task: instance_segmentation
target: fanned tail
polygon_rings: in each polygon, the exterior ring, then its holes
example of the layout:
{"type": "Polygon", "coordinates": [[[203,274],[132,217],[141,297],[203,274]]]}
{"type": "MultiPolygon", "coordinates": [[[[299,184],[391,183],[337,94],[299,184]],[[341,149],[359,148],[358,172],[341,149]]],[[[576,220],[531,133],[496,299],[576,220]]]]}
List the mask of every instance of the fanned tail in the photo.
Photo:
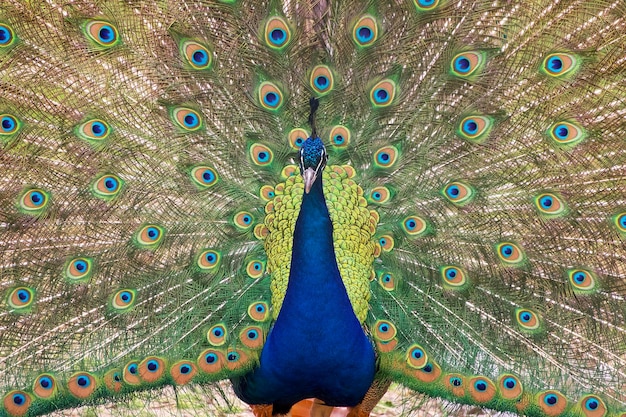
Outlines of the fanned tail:
{"type": "MultiPolygon", "coordinates": [[[[312,129],[326,142],[332,174],[348,184],[333,197],[343,203],[356,194],[368,203],[355,218],[365,226],[375,218],[371,294],[365,324],[379,352],[379,392],[391,378],[417,391],[457,402],[529,415],[622,416],[626,405],[626,250],[626,100],[626,9],[622,0],[512,3],[504,1],[320,2],[102,2],[76,1],[59,4],[8,0],[0,6],[0,178],[0,356],[0,416],[40,415],[59,409],[112,401],[131,402],[142,391],[173,385],[177,394],[246,372],[254,367],[279,304],[271,302],[265,220],[277,204],[285,203],[285,183],[298,189],[297,151],[312,129]],[[310,97],[320,100],[314,123],[307,124],[310,97]]],[[[297,214],[279,220],[287,242],[297,214]]],[[[346,250],[345,271],[353,268],[346,250]]]]}

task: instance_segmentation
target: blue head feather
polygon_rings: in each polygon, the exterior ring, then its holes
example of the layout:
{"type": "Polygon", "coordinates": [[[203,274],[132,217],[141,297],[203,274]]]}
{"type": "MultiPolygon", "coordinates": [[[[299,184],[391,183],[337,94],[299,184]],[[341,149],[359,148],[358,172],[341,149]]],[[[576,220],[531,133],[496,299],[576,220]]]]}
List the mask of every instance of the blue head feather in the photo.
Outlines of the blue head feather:
{"type": "Polygon", "coordinates": [[[318,137],[309,137],[304,143],[301,148],[301,163],[303,169],[310,168],[316,169],[326,154],[325,147],[322,140],[318,137]]]}
{"type": "Polygon", "coordinates": [[[305,141],[300,150],[300,172],[303,177],[305,185],[305,193],[309,193],[317,178],[323,170],[327,162],[328,156],[322,140],[316,136],[312,136],[305,141]]]}

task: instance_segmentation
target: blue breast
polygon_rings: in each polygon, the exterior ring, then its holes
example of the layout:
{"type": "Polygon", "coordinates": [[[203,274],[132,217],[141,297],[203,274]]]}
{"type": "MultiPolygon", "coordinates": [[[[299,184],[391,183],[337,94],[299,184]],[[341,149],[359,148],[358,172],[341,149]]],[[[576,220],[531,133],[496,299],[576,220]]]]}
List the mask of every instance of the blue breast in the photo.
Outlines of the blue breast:
{"type": "Polygon", "coordinates": [[[355,315],[339,272],[333,248],[332,225],[323,195],[321,174],[317,179],[309,194],[304,194],[301,209],[295,228],[289,282],[282,308],[262,350],[259,367],[249,374],[232,381],[235,391],[240,398],[251,404],[274,404],[274,411],[286,412],[294,404],[302,399],[314,397],[334,406],[354,406],[360,402],[373,381],[375,370],[375,353],[372,345],[355,315]]]}

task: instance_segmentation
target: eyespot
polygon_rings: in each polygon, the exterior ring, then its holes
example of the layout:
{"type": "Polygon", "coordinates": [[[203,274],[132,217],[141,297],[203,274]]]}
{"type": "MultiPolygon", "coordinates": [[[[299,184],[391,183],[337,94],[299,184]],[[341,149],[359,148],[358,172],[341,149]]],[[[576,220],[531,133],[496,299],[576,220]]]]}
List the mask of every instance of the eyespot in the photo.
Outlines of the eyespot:
{"type": "Polygon", "coordinates": [[[463,376],[459,374],[450,374],[444,378],[444,384],[448,389],[451,393],[457,397],[462,397],[465,395],[464,382],[463,376]]]}
{"type": "Polygon", "coordinates": [[[291,130],[288,137],[291,148],[295,150],[299,150],[309,135],[305,130],[300,128],[296,128],[291,130]]]}
{"type": "Polygon", "coordinates": [[[340,125],[335,125],[331,130],[329,137],[329,141],[332,146],[336,148],[344,148],[348,146],[350,142],[351,137],[351,133],[349,129],[344,126],[340,125]]]}
{"type": "Polygon", "coordinates": [[[389,106],[393,101],[395,96],[396,88],[395,82],[389,79],[386,79],[379,82],[371,89],[370,94],[370,100],[374,107],[380,108],[389,106]]]}
{"type": "Polygon", "coordinates": [[[451,62],[451,71],[453,75],[460,77],[466,78],[476,74],[483,67],[485,59],[485,53],[468,51],[455,55],[451,62]]]}
{"type": "Polygon", "coordinates": [[[190,383],[197,373],[197,367],[192,361],[183,360],[175,363],[171,366],[170,370],[170,374],[175,384],[180,385],[184,385],[190,383]]]}
{"type": "Polygon", "coordinates": [[[373,334],[376,339],[383,342],[388,342],[394,338],[397,334],[397,330],[394,324],[387,320],[378,320],[374,325],[373,334]]]}
{"type": "Polygon", "coordinates": [[[234,219],[234,224],[238,229],[243,230],[249,230],[254,223],[254,217],[250,213],[246,212],[239,212],[235,214],[234,219]]]}
{"type": "Polygon", "coordinates": [[[110,127],[105,121],[98,119],[92,119],[83,123],[75,128],[75,134],[80,138],[89,142],[94,143],[99,143],[106,139],[110,135],[111,131],[110,127]]]}
{"type": "Polygon", "coordinates": [[[383,251],[388,252],[390,252],[394,247],[395,243],[393,237],[390,235],[383,235],[379,237],[378,242],[380,245],[383,251]]]}
{"type": "Polygon", "coordinates": [[[28,413],[32,400],[30,395],[24,391],[13,390],[9,392],[5,395],[3,400],[4,408],[10,416],[19,417],[26,415],[28,413]]]}
{"type": "Polygon", "coordinates": [[[248,263],[246,268],[246,272],[250,278],[255,279],[257,279],[264,275],[265,269],[265,263],[259,260],[253,260],[248,263]]]}
{"type": "Polygon", "coordinates": [[[283,94],[276,85],[270,82],[262,82],[259,88],[259,101],[262,107],[268,110],[278,110],[283,104],[283,94]]]}
{"type": "Polygon", "coordinates": [[[196,167],[191,170],[191,178],[195,184],[201,189],[205,189],[213,186],[218,183],[219,177],[217,171],[211,167],[202,165],[196,167]]]}
{"type": "Polygon", "coordinates": [[[416,369],[420,369],[426,366],[428,358],[426,353],[424,349],[420,346],[414,343],[407,351],[407,358],[406,358],[408,365],[412,368],[416,369]]]}
{"type": "Polygon", "coordinates": [[[131,289],[124,289],[116,292],[112,298],[111,303],[112,308],[119,313],[129,311],[134,304],[136,296],[136,291],[131,289]]]}
{"type": "Polygon", "coordinates": [[[274,16],[268,20],[265,26],[265,43],[271,48],[279,50],[288,45],[291,39],[291,32],[285,20],[278,16],[274,16]]]}
{"type": "Polygon", "coordinates": [[[137,376],[138,374],[138,362],[136,361],[132,361],[127,364],[125,368],[125,372],[127,372],[131,375],[137,376]]]}
{"type": "Polygon", "coordinates": [[[496,394],[496,390],[495,386],[492,381],[487,378],[482,376],[480,376],[469,379],[468,390],[471,396],[476,402],[481,403],[485,403],[490,401],[494,398],[496,394]]]}
{"type": "Polygon", "coordinates": [[[7,48],[13,44],[16,40],[16,38],[12,28],[5,24],[0,23],[0,48],[7,48]]]}
{"type": "Polygon", "coordinates": [[[138,361],[131,361],[126,364],[123,371],[123,378],[124,382],[130,385],[139,385],[141,382],[139,375],[139,365],[138,361]]]}
{"type": "Polygon", "coordinates": [[[424,367],[415,370],[410,374],[418,380],[425,383],[431,383],[438,380],[441,375],[441,368],[435,363],[429,359],[424,367]]]}
{"type": "Polygon", "coordinates": [[[574,70],[578,68],[579,64],[577,57],[575,55],[566,53],[554,53],[548,55],[544,60],[540,71],[545,74],[554,77],[561,77],[574,72],[574,70]]]}
{"type": "Polygon", "coordinates": [[[369,15],[365,15],[358,20],[353,29],[353,39],[358,46],[365,47],[372,45],[376,41],[378,37],[378,28],[376,20],[373,16],[369,15]]]}
{"type": "Polygon", "coordinates": [[[44,190],[39,188],[31,188],[29,189],[25,189],[21,194],[19,198],[19,208],[23,213],[32,215],[41,214],[48,207],[50,200],[50,194],[44,190]]]}
{"type": "Polygon", "coordinates": [[[539,406],[547,416],[557,416],[561,414],[566,409],[567,405],[567,400],[559,391],[550,390],[540,394],[537,398],[537,402],[539,406]]]}
{"type": "Polygon", "coordinates": [[[462,385],[462,378],[458,377],[450,377],[449,380],[450,385],[457,387],[462,385]]]}
{"type": "Polygon", "coordinates": [[[253,163],[258,166],[267,166],[271,164],[273,160],[273,153],[267,146],[257,143],[255,143],[250,146],[249,153],[253,163]]]}
{"type": "Polygon", "coordinates": [[[180,52],[185,61],[192,69],[199,70],[204,70],[210,68],[212,63],[212,53],[210,49],[201,43],[191,40],[186,40],[180,43],[180,52]]]}
{"type": "Polygon", "coordinates": [[[248,364],[248,356],[241,350],[231,350],[226,353],[226,365],[229,370],[233,371],[241,368],[248,364]]]}
{"type": "Polygon", "coordinates": [[[334,85],[334,80],[333,75],[328,66],[324,65],[319,65],[314,67],[311,73],[310,78],[310,84],[312,88],[318,95],[322,96],[328,93],[333,89],[334,85]]]}
{"type": "Polygon", "coordinates": [[[164,360],[156,356],[152,356],[145,359],[139,363],[138,368],[139,374],[142,380],[148,383],[153,383],[158,381],[165,373],[166,369],[164,360]]]}
{"type": "Polygon", "coordinates": [[[85,32],[88,38],[97,46],[105,48],[109,48],[118,44],[120,40],[117,28],[109,22],[97,20],[88,22],[85,26],[86,31],[85,32]]]}
{"type": "Polygon", "coordinates": [[[78,398],[83,399],[88,397],[96,390],[97,386],[96,380],[94,376],[86,372],[80,372],[71,376],[67,383],[68,389],[72,395],[78,398]]]}
{"type": "Polygon", "coordinates": [[[374,158],[374,162],[377,167],[382,168],[388,168],[395,164],[398,156],[398,152],[396,148],[392,146],[387,146],[380,149],[375,153],[374,158]]]}
{"type": "Polygon", "coordinates": [[[0,140],[3,136],[5,137],[13,135],[20,130],[22,124],[16,117],[10,114],[0,114],[0,140]]]}
{"type": "Polygon", "coordinates": [[[474,189],[470,186],[462,182],[458,181],[454,181],[449,183],[444,187],[442,191],[442,195],[449,201],[454,204],[458,206],[463,206],[468,203],[471,202],[474,197],[474,189]]]}
{"type": "Polygon", "coordinates": [[[368,201],[377,204],[383,204],[389,201],[391,197],[391,193],[387,187],[382,186],[380,187],[376,187],[369,193],[368,197],[368,201]]]}
{"type": "Polygon", "coordinates": [[[260,188],[260,190],[259,195],[263,201],[271,201],[275,196],[275,192],[273,187],[269,185],[265,185],[260,188]]]}
{"type": "Polygon", "coordinates": [[[92,275],[93,269],[93,259],[85,257],[78,257],[69,260],[66,264],[65,269],[65,276],[69,282],[74,283],[83,283],[88,281],[92,275]]]}
{"type": "Polygon", "coordinates": [[[560,147],[571,147],[578,144],[587,137],[584,129],[573,122],[562,121],[554,124],[549,128],[547,134],[549,138],[553,140],[556,145],[560,147]]]}
{"type": "Polygon", "coordinates": [[[174,123],[185,132],[191,132],[199,130],[203,126],[203,122],[202,118],[198,112],[190,108],[182,107],[178,107],[171,110],[171,118],[174,123]]]}
{"type": "Polygon", "coordinates": [[[562,200],[554,193],[542,193],[535,197],[534,201],[535,205],[539,212],[547,217],[557,217],[566,213],[566,206],[562,200]]]}
{"type": "Polygon", "coordinates": [[[257,326],[248,326],[241,330],[239,337],[242,343],[247,347],[251,349],[259,349],[263,346],[264,342],[263,330],[257,326]]]}
{"type": "Polygon", "coordinates": [[[413,215],[408,217],[403,220],[402,225],[402,230],[408,235],[412,237],[416,237],[425,233],[427,229],[427,225],[426,221],[422,218],[418,216],[413,215]]]}
{"type": "Polygon", "coordinates": [[[248,308],[248,315],[254,320],[260,322],[266,321],[269,316],[269,308],[267,303],[263,302],[256,302],[251,304],[248,308]]]}
{"type": "Polygon", "coordinates": [[[622,212],[614,216],[614,223],[620,233],[626,233],[626,212],[622,212]]]}
{"type": "Polygon", "coordinates": [[[594,274],[590,271],[582,269],[571,269],[567,271],[567,272],[570,283],[572,286],[575,293],[582,294],[587,294],[595,292],[596,288],[596,280],[594,274]]]}
{"type": "Polygon", "coordinates": [[[516,321],[522,330],[526,332],[532,333],[536,333],[540,328],[540,321],[538,315],[534,312],[528,309],[522,308],[517,308],[515,311],[515,315],[516,321]]]}
{"type": "Polygon", "coordinates": [[[221,260],[221,253],[215,250],[209,249],[204,249],[199,255],[197,260],[197,264],[202,270],[207,271],[212,271],[216,269],[219,265],[221,260]]]}
{"type": "Polygon", "coordinates": [[[116,393],[121,391],[122,387],[122,382],[123,380],[121,372],[117,369],[111,369],[105,373],[103,379],[104,383],[108,390],[116,393]]]}
{"type": "Polygon", "coordinates": [[[585,395],[579,402],[580,407],[585,417],[603,417],[606,415],[607,411],[606,405],[604,403],[598,396],[592,395],[585,395]]]}
{"type": "Polygon", "coordinates": [[[522,263],[525,259],[524,254],[520,247],[514,243],[510,242],[501,242],[496,245],[496,252],[501,261],[508,265],[514,266],[514,265],[522,263]]]}
{"type": "Polygon", "coordinates": [[[138,246],[145,248],[150,249],[157,247],[161,242],[163,238],[166,230],[162,227],[154,224],[148,224],[139,229],[135,236],[135,240],[138,246]]]}
{"type": "Polygon", "coordinates": [[[7,301],[9,305],[14,311],[16,313],[20,313],[27,312],[32,305],[34,301],[35,297],[35,291],[32,289],[24,286],[20,286],[13,289],[8,293],[7,301]]]}
{"type": "Polygon", "coordinates": [[[38,398],[45,399],[52,398],[56,394],[57,390],[57,383],[53,375],[47,374],[42,374],[37,377],[33,385],[33,392],[38,398]]]}
{"type": "Polygon", "coordinates": [[[514,400],[518,398],[522,395],[523,391],[522,385],[518,378],[511,374],[503,374],[499,379],[499,387],[500,395],[505,399],[510,400],[514,400]]]}
{"type": "Polygon", "coordinates": [[[124,181],[120,179],[117,175],[109,174],[105,174],[95,179],[95,180],[92,184],[91,190],[92,190],[94,196],[100,198],[104,200],[109,201],[115,198],[121,191],[124,185],[124,181]]]}
{"type": "Polygon", "coordinates": [[[454,266],[445,266],[440,269],[442,278],[443,286],[448,289],[455,290],[461,290],[467,288],[469,283],[466,277],[465,273],[461,268],[454,266]]]}
{"type": "Polygon", "coordinates": [[[225,364],[225,358],[223,353],[217,350],[213,349],[207,349],[200,354],[197,361],[198,366],[202,371],[206,373],[213,374],[218,372],[222,370],[225,364]]]}
{"type": "Polygon", "coordinates": [[[414,3],[418,10],[419,11],[423,12],[425,11],[429,11],[433,10],[439,6],[440,1],[438,0],[413,0],[414,3]]]}
{"type": "MultiPolygon", "coordinates": [[[[286,165],[281,171],[281,178],[283,179],[287,179],[293,176],[296,176],[299,172],[299,168],[295,165],[286,165]]],[[[275,189],[277,192],[282,194],[284,190],[284,184],[278,184],[275,189]]]]}
{"type": "Polygon", "coordinates": [[[393,275],[389,272],[380,272],[378,277],[378,281],[381,286],[387,291],[391,291],[395,289],[395,280],[393,275]]]}
{"type": "Polygon", "coordinates": [[[209,343],[214,346],[221,346],[225,344],[227,334],[225,326],[222,324],[216,324],[210,328],[207,332],[207,338],[209,343]]]}
{"type": "Polygon", "coordinates": [[[475,115],[469,116],[461,120],[457,129],[457,133],[461,138],[469,140],[475,143],[482,143],[487,137],[493,125],[493,121],[491,118],[484,116],[475,115]]]}

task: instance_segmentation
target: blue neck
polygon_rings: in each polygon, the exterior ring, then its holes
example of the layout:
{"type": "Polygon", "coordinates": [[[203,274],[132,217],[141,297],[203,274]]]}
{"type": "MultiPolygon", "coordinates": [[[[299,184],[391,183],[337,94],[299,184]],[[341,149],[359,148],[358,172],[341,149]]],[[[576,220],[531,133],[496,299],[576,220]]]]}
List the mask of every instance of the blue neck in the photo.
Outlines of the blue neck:
{"type": "Polygon", "coordinates": [[[354,329],[354,324],[348,317],[355,316],[337,265],[333,242],[333,227],[323,194],[321,174],[308,194],[304,194],[294,233],[290,274],[286,296],[275,326],[279,326],[283,320],[287,322],[306,321],[307,328],[313,325],[321,326],[320,331],[326,332],[327,324],[320,323],[320,317],[335,321],[338,315],[350,324],[349,328],[361,332],[361,325],[354,329]],[[309,318],[317,320],[308,322],[309,318]]]}
{"type": "Polygon", "coordinates": [[[295,226],[289,282],[281,310],[269,334],[261,354],[260,367],[239,386],[235,385],[236,392],[245,400],[252,403],[273,403],[277,406],[288,406],[304,398],[316,397],[331,405],[354,406],[361,400],[372,382],[375,370],[375,357],[373,348],[355,315],[337,266],[333,243],[333,227],[324,198],[320,173],[309,194],[304,194],[299,215],[295,226]]]}

